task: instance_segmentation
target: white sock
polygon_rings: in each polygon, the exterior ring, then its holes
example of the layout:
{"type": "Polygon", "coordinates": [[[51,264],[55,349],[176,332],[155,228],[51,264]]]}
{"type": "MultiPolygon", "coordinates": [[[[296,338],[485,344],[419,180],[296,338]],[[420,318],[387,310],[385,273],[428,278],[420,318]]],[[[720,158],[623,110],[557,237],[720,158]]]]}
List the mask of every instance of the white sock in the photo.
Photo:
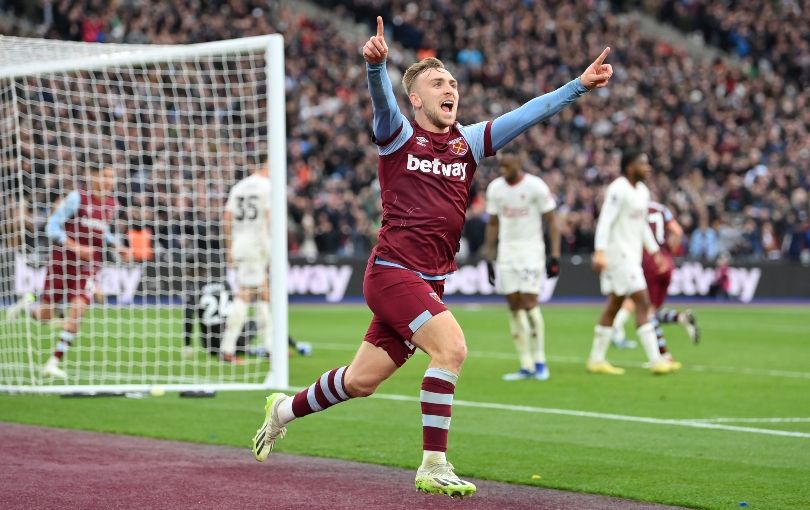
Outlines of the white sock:
{"type": "Polygon", "coordinates": [[[610,341],[610,337],[613,330],[611,327],[604,326],[597,324],[594,329],[594,335],[592,349],[589,358],[589,362],[594,363],[606,362],[606,356],[610,341]]]}
{"type": "Polygon", "coordinates": [[[629,311],[622,306],[617,313],[614,319],[613,324],[613,333],[615,338],[620,339],[625,339],[625,324],[631,315],[629,311]]]}
{"type": "Polygon", "coordinates": [[[538,305],[527,311],[528,317],[532,327],[530,337],[531,350],[535,363],[541,363],[545,364],[546,360],[544,346],[544,320],[538,305]]]}
{"type": "Polygon", "coordinates": [[[424,450],[423,453],[422,467],[426,467],[432,465],[438,464],[442,464],[446,463],[446,456],[445,452],[432,451],[428,450],[424,450]]]}
{"type": "Polygon", "coordinates": [[[654,363],[660,360],[661,356],[659,352],[657,336],[653,324],[649,322],[637,328],[637,332],[640,341],[650,362],[654,363]]]}
{"type": "Polygon", "coordinates": [[[258,334],[262,341],[265,348],[270,353],[272,349],[272,342],[273,334],[270,302],[264,301],[258,301],[256,304],[256,309],[258,329],[258,334]]]}
{"type": "Polygon", "coordinates": [[[234,355],[236,348],[236,344],[244,326],[247,317],[248,305],[244,300],[237,298],[232,304],[226,323],[226,329],[224,333],[220,347],[220,354],[225,354],[234,355]]]}
{"type": "Polygon", "coordinates": [[[519,310],[515,311],[510,311],[510,327],[513,340],[519,357],[521,368],[530,372],[534,372],[534,362],[531,354],[529,350],[528,337],[530,327],[529,324],[528,316],[525,310],[519,310]]]}
{"type": "Polygon", "coordinates": [[[283,426],[294,420],[296,417],[293,412],[292,407],[294,397],[288,397],[282,401],[279,405],[278,410],[278,416],[283,426]]]}

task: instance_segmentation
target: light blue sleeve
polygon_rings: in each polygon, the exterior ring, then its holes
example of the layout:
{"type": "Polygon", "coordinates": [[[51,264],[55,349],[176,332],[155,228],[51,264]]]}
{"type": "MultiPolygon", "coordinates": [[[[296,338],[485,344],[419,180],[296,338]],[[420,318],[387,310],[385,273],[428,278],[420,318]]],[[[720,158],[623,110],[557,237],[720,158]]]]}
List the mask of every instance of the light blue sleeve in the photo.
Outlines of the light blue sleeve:
{"type": "Polygon", "coordinates": [[[538,123],[550,118],[587,91],[578,78],[576,78],[565,85],[551,92],[535,98],[516,109],[500,116],[493,121],[491,132],[493,151],[497,151],[516,137],[538,123]]]}
{"type": "Polygon", "coordinates": [[[375,141],[380,147],[380,153],[384,155],[392,153],[404,144],[413,133],[413,128],[399,109],[386,68],[385,63],[380,64],[367,64],[367,73],[368,85],[372,101],[373,117],[373,130],[375,141]]]}
{"type": "Polygon", "coordinates": [[[111,232],[109,228],[107,228],[104,233],[104,238],[106,243],[112,246],[117,246],[119,245],[119,241],[117,237],[111,232]]]}
{"type": "Polygon", "coordinates": [[[467,142],[477,164],[487,155],[486,147],[487,125],[491,123],[485,121],[467,126],[461,126],[459,129],[467,142]]]}
{"type": "Polygon", "coordinates": [[[52,214],[49,218],[46,225],[46,236],[53,242],[64,243],[67,237],[64,225],[66,221],[74,216],[79,210],[81,203],[79,194],[76,190],[68,195],[60,205],[52,214]]]}

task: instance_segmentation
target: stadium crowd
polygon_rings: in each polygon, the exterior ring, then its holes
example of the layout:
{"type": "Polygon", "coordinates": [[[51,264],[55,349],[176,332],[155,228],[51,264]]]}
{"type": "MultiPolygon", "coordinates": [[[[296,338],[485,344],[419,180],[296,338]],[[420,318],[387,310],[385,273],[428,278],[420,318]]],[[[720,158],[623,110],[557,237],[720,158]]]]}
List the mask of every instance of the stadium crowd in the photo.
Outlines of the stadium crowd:
{"type": "MultiPolygon", "coordinates": [[[[621,149],[636,146],[648,152],[655,171],[650,184],[654,197],[671,207],[686,232],[682,249],[686,256],[712,261],[724,253],[734,258],[810,260],[810,50],[808,28],[794,13],[809,13],[807,2],[783,2],[784,10],[769,10],[770,2],[709,2],[693,1],[645,2],[664,20],[683,30],[703,30],[709,42],[744,57],[738,64],[695,58],[661,40],[644,35],[620,12],[626,2],[542,0],[467,1],[427,0],[363,0],[317,2],[334,10],[334,16],[369,24],[377,13],[390,20],[393,82],[410,59],[406,50],[442,58],[461,84],[460,122],[467,123],[489,119],[569,80],[609,43],[613,50],[609,58],[616,72],[610,87],[592,94],[545,125],[536,127],[522,139],[528,170],[542,176],[558,198],[564,253],[590,253],[604,186],[617,174],[621,149]],[[745,53],[737,41],[741,33],[748,44],[745,53]]],[[[45,27],[41,34],[52,39],[134,43],[189,43],[279,32],[285,35],[287,76],[289,236],[291,252],[304,255],[366,255],[373,244],[380,219],[376,180],[376,149],[370,138],[370,109],[359,42],[343,35],[338,24],[301,15],[283,4],[252,0],[152,2],[142,1],[60,0],[45,3],[45,10],[21,10],[45,27]]],[[[207,163],[182,176],[162,179],[172,184],[132,198],[130,205],[142,227],[169,210],[191,215],[188,224],[205,224],[216,238],[214,218],[227,190],[217,187],[250,163],[235,154],[226,158],[234,166],[215,180],[203,179],[207,163]],[[164,201],[188,201],[185,208],[164,201]]],[[[498,169],[489,161],[476,176],[461,255],[479,254],[486,220],[482,193],[498,169]]],[[[181,231],[155,227],[158,243],[167,250],[176,249],[198,230],[181,231]]],[[[130,181],[155,180],[158,166],[140,159],[129,163],[130,181]]],[[[44,190],[55,179],[53,169],[43,169],[36,187],[44,190]]],[[[137,152],[159,160],[160,146],[139,147],[137,152]]],[[[223,143],[221,151],[239,151],[245,147],[223,143]]],[[[400,98],[402,112],[409,113],[404,98],[400,98]]],[[[170,217],[156,224],[171,225],[170,217]]]]}

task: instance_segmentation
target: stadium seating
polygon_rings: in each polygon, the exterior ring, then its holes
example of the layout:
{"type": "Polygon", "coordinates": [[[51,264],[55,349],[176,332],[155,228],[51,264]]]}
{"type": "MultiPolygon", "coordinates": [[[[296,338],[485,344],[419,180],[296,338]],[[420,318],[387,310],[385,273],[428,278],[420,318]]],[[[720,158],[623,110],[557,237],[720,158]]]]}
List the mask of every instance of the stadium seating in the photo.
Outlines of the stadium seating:
{"type": "MultiPolygon", "coordinates": [[[[491,118],[576,76],[608,44],[614,49],[609,58],[616,71],[610,87],[592,95],[519,140],[529,155],[529,170],[542,175],[559,199],[565,253],[589,253],[603,187],[617,172],[620,150],[635,145],[649,152],[655,171],[651,186],[653,194],[670,206],[686,230],[683,253],[708,260],[725,251],[736,258],[798,258],[810,249],[810,144],[810,37],[787,4],[771,16],[759,16],[772,2],[745,2],[745,8],[706,1],[645,2],[654,15],[682,30],[703,32],[708,42],[743,58],[729,63],[698,58],[642,32],[621,12],[637,2],[487,1],[394,0],[380,13],[390,21],[394,66],[403,69],[410,61],[403,49],[420,56],[434,54],[447,63],[461,83],[461,122],[466,123],[491,118]]],[[[268,13],[267,3],[254,0],[195,2],[110,3],[91,0],[55,2],[42,32],[48,38],[114,42],[187,43],[279,32],[287,39],[288,143],[290,190],[290,247],[294,254],[364,256],[373,244],[380,214],[375,184],[376,150],[369,136],[370,109],[359,42],[344,36],[336,23],[311,18],[281,6],[268,13]]],[[[489,162],[477,174],[465,234],[465,254],[476,255],[483,226],[483,191],[498,169],[489,162]]],[[[319,0],[319,4],[334,9],[341,21],[368,23],[370,33],[377,2],[319,0]]],[[[156,232],[156,239],[169,248],[183,232],[156,232]]],[[[17,13],[40,25],[48,17],[30,8],[17,13]]],[[[53,175],[32,176],[45,183],[53,175]]]]}

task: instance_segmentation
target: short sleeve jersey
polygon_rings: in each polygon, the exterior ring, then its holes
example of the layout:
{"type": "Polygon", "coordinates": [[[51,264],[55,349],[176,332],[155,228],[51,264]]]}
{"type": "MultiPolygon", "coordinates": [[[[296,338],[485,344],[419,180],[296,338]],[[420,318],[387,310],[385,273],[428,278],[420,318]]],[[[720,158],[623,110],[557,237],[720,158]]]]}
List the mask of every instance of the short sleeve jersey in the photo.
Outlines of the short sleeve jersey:
{"type": "Polygon", "coordinates": [[[116,218],[117,210],[117,203],[113,197],[107,196],[101,199],[95,196],[89,190],[79,190],[79,207],[75,214],[65,222],[64,229],[67,237],[80,245],[94,247],[94,260],[90,263],[79,261],[75,252],[66,249],[61,245],[57,244],[53,246],[51,254],[52,263],[61,264],[67,268],[74,268],[84,274],[93,274],[101,268],[106,243],[105,238],[111,231],[111,225],[116,218]]]}
{"type": "Polygon", "coordinates": [[[502,264],[512,261],[518,262],[530,258],[539,262],[545,257],[545,249],[542,226],[542,215],[555,209],[556,203],[549,188],[541,178],[525,173],[519,182],[510,185],[503,177],[498,177],[489,184],[486,194],[486,209],[488,214],[498,216],[499,231],[497,260],[502,264]]]}
{"type": "MultiPolygon", "coordinates": [[[[637,182],[635,186],[631,185],[627,178],[622,176],[613,181],[608,187],[600,216],[598,221],[601,222],[611,214],[604,214],[608,207],[615,210],[615,219],[609,227],[607,243],[604,249],[610,266],[633,266],[640,265],[642,260],[644,231],[647,227],[647,212],[649,201],[649,190],[643,182],[637,182]]],[[[597,224],[597,233],[601,229],[597,224]]],[[[597,234],[597,244],[600,242],[597,234]]]]}
{"type": "Polygon", "coordinates": [[[269,177],[253,174],[235,184],[231,189],[225,207],[232,215],[232,248],[234,253],[240,256],[247,256],[256,251],[263,250],[265,255],[269,254],[270,238],[270,226],[269,222],[271,203],[271,187],[269,177]]]}

